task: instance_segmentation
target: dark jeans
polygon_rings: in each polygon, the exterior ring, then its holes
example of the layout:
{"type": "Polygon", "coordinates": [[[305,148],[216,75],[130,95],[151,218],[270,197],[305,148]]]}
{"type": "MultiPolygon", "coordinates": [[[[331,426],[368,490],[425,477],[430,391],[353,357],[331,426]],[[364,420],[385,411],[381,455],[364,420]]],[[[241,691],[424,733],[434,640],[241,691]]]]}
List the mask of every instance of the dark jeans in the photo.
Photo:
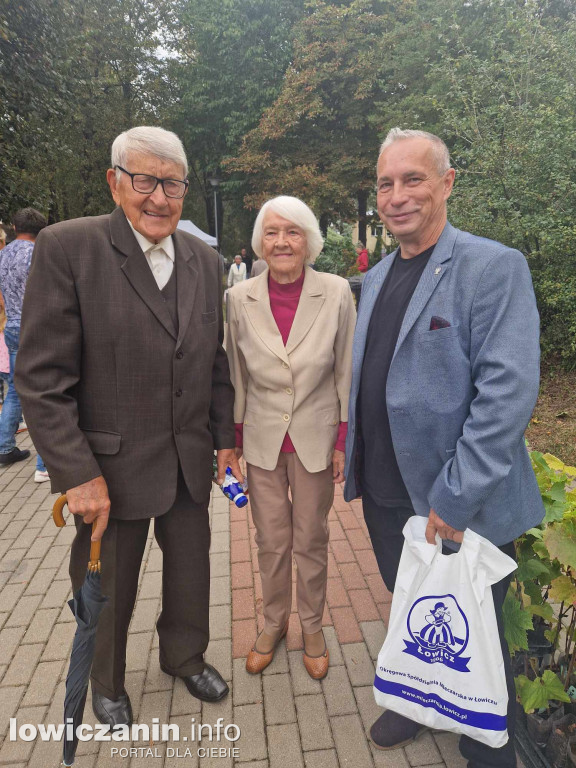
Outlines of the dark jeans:
{"type": "MultiPolygon", "coordinates": [[[[461,736],[459,745],[462,756],[468,760],[468,768],[516,768],[516,759],[514,745],[515,717],[515,702],[516,696],[509,651],[504,635],[502,611],[503,602],[511,579],[511,574],[492,586],[492,590],[499,635],[503,657],[509,701],[507,715],[507,725],[509,740],[505,746],[499,749],[494,749],[466,736],[461,736]]],[[[363,512],[381,575],[389,591],[393,592],[404,540],[402,529],[407,521],[414,513],[413,508],[399,507],[381,507],[368,496],[363,495],[363,512]]],[[[512,542],[499,547],[503,552],[511,557],[515,557],[514,546],[512,542]]],[[[454,554],[454,551],[444,547],[444,554],[454,554]]]]}

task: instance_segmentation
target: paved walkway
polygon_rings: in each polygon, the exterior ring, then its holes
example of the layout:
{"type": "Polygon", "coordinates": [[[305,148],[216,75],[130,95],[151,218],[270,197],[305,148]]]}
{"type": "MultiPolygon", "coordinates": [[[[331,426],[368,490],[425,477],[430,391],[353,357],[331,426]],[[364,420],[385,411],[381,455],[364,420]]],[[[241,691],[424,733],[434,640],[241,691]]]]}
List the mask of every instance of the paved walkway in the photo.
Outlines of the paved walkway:
{"type": "MultiPolygon", "coordinates": [[[[226,498],[217,490],[211,499],[212,545],[211,640],[207,657],[231,684],[231,695],[219,705],[202,704],[190,696],[183,685],[160,671],[154,624],[160,609],[161,553],[150,535],[144,560],[139,593],[129,637],[126,686],[132,700],[136,723],[152,725],[154,719],[179,726],[181,740],[104,743],[89,741],[79,744],[77,768],[233,768],[417,768],[464,768],[454,735],[428,734],[406,749],[382,753],[370,747],[365,733],[379,712],[372,699],[373,664],[384,636],[391,598],[382,585],[358,504],[346,504],[338,491],[330,517],[331,534],[328,597],[324,621],[332,667],[324,682],[310,680],[302,665],[300,629],[297,614],[293,614],[286,643],[282,643],[271,666],[260,677],[246,674],[243,662],[262,620],[260,583],[249,510],[230,510],[226,498]],[[218,718],[241,727],[239,742],[196,740],[191,735],[191,724],[216,724],[218,718]],[[198,747],[236,746],[239,756],[198,756],[198,747]],[[134,754],[123,757],[112,749],[132,748],[134,754]]],[[[66,602],[69,597],[67,562],[74,526],[57,531],[50,518],[52,497],[47,486],[32,483],[35,456],[0,471],[0,764],[17,768],[53,768],[60,762],[60,743],[9,739],[9,718],[16,717],[18,724],[61,723],[66,667],[75,625],[66,602]]],[[[87,703],[84,723],[97,723],[87,703]]],[[[18,440],[20,447],[32,447],[26,432],[18,440]]]]}

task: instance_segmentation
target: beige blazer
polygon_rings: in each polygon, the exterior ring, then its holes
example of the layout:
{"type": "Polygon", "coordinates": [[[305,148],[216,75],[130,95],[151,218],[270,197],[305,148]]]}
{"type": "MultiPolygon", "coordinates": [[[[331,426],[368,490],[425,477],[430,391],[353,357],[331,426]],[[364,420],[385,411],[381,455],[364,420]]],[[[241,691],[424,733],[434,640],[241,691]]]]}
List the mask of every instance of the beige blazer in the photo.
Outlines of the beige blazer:
{"type": "Polygon", "coordinates": [[[285,347],[270,308],[267,270],[256,278],[236,286],[229,291],[229,319],[227,351],[235,393],[234,419],[236,423],[243,422],[244,455],[247,462],[267,470],[275,470],[284,436],[288,432],[301,462],[309,472],[320,472],[330,464],[340,421],[348,420],[348,401],[351,379],[351,355],[356,313],[350,287],[343,278],[330,274],[316,272],[307,266],[302,292],[288,341],[285,347]]]}

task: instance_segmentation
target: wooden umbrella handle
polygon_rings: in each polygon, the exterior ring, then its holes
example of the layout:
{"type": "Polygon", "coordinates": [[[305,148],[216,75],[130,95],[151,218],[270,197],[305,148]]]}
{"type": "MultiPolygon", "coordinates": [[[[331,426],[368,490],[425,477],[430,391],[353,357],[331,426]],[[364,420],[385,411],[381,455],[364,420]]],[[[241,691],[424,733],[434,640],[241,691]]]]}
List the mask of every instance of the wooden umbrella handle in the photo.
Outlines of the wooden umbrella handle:
{"type": "MultiPolygon", "coordinates": [[[[63,509],[67,502],[67,496],[64,494],[59,497],[54,503],[52,513],[53,519],[57,527],[61,528],[65,526],[66,524],[63,514],[63,509]]],[[[92,571],[100,571],[100,562],[101,540],[96,541],[92,541],[90,551],[90,560],[87,568],[92,571]]],[[[94,532],[96,525],[96,520],[92,524],[92,532],[94,532]]]]}

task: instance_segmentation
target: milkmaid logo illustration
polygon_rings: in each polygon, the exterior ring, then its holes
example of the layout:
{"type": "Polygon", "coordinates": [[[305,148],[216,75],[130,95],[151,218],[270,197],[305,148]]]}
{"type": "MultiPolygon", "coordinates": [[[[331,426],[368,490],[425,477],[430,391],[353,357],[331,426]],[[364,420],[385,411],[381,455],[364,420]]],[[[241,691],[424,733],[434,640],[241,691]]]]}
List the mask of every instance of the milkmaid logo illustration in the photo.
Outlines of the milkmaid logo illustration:
{"type": "Polygon", "coordinates": [[[409,612],[407,620],[407,629],[412,641],[404,639],[406,647],[403,651],[429,664],[440,663],[457,671],[469,672],[467,664],[471,658],[462,656],[467,646],[469,638],[469,628],[467,619],[453,594],[436,596],[424,596],[415,601],[409,612]]]}

